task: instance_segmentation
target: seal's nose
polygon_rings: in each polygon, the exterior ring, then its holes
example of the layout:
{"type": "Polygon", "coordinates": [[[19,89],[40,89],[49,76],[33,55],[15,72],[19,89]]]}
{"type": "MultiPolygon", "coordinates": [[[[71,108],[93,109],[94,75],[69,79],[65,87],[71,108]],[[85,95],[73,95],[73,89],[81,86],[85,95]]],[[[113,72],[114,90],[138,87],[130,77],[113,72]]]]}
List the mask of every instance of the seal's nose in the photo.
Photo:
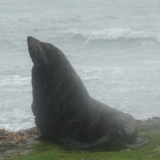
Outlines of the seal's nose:
{"type": "Polygon", "coordinates": [[[29,42],[30,41],[32,37],[30,36],[27,37],[27,42],[29,42]]]}

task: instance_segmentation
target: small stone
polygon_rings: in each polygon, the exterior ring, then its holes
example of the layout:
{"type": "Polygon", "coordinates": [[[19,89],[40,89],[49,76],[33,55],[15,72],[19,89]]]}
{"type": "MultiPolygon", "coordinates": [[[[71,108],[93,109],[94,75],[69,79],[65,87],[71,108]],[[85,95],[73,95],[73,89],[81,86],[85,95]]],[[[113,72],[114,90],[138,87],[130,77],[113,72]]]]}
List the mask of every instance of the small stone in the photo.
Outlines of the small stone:
{"type": "Polygon", "coordinates": [[[19,154],[22,155],[26,155],[30,153],[34,153],[37,152],[33,149],[29,149],[31,150],[27,150],[19,154]]]}
{"type": "Polygon", "coordinates": [[[0,147],[0,151],[4,151],[6,147],[0,147]]]}
{"type": "Polygon", "coordinates": [[[16,153],[21,151],[17,150],[10,150],[3,153],[6,154],[11,154],[16,153]]]}
{"type": "Polygon", "coordinates": [[[155,150],[160,150],[160,146],[159,146],[154,149],[155,150]]]}

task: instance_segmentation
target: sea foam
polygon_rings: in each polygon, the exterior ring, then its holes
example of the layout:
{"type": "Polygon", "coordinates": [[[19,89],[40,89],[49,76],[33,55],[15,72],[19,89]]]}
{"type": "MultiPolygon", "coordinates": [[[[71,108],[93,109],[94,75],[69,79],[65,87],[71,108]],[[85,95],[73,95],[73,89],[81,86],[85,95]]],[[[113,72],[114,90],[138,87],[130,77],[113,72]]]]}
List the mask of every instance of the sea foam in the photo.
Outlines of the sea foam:
{"type": "Polygon", "coordinates": [[[129,28],[109,28],[111,29],[105,28],[107,29],[99,30],[89,30],[75,29],[71,29],[69,32],[73,35],[79,35],[88,40],[88,41],[99,40],[112,40],[129,39],[144,39],[149,38],[156,39],[158,42],[160,39],[160,34],[157,35],[156,33],[151,33],[143,31],[139,31],[133,30],[129,28]]]}

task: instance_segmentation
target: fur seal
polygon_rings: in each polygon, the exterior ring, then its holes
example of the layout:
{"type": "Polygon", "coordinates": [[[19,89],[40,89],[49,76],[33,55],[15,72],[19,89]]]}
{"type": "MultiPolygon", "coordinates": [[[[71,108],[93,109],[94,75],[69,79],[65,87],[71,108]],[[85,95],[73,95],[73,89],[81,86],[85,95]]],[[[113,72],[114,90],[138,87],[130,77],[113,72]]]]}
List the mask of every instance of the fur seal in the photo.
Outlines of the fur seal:
{"type": "Polygon", "coordinates": [[[41,140],[49,140],[58,144],[64,144],[65,147],[78,151],[104,151],[117,150],[127,148],[135,149],[140,147],[149,141],[147,138],[137,138],[138,132],[138,125],[135,119],[130,115],[113,108],[96,100],[89,95],[86,88],[66,57],[59,49],[51,44],[40,41],[30,36],[27,38],[29,54],[33,62],[32,75],[32,84],[33,92],[32,90],[33,97],[32,110],[35,117],[35,122],[41,133],[38,139],[41,140]]]}

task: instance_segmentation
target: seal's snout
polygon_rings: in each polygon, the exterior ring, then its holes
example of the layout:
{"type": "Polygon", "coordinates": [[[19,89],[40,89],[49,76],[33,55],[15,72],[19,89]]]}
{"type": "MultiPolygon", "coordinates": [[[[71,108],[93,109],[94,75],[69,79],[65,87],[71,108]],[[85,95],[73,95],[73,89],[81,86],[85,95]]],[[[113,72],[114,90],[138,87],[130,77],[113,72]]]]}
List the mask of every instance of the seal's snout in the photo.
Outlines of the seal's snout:
{"type": "Polygon", "coordinates": [[[32,36],[28,36],[27,39],[28,44],[30,41],[34,39],[32,36]]]}

